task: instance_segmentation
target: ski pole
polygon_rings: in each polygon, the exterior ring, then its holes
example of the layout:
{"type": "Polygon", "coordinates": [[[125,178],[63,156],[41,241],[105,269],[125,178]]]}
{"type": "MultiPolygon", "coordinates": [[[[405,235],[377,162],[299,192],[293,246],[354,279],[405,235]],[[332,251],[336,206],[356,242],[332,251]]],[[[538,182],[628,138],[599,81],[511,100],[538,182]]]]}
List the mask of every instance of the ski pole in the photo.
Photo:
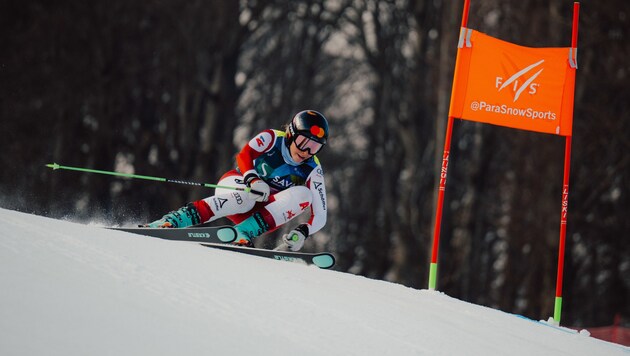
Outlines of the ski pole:
{"type": "Polygon", "coordinates": [[[206,187],[211,188],[221,188],[254,193],[258,195],[258,192],[248,187],[243,188],[237,187],[204,183],[193,182],[174,179],[140,175],[116,172],[75,167],[60,165],[56,163],[52,163],[45,166],[54,170],[59,170],[57,169],[76,171],[108,175],[129,178],[150,180],[164,182],[206,187]]]}

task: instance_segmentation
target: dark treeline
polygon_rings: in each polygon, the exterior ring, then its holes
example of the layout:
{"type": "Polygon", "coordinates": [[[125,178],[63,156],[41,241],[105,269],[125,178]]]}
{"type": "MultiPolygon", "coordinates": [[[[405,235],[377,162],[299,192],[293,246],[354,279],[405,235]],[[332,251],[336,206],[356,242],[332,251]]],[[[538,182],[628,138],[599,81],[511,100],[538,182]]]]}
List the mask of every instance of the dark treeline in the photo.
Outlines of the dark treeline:
{"type": "MultiPolygon", "coordinates": [[[[3,0],[0,4],[0,131],[3,135],[0,177],[0,206],[75,221],[101,221],[112,224],[145,222],[195,199],[213,194],[209,189],[48,170],[43,165],[52,163],[214,183],[233,163],[234,155],[250,136],[265,127],[279,128],[297,111],[307,108],[320,110],[331,120],[331,143],[320,155],[328,178],[329,224],[306,248],[326,248],[337,253],[340,270],[426,289],[435,210],[435,199],[463,1],[397,0],[174,1],[170,0],[88,2],[3,0]]],[[[454,297],[535,318],[553,316],[565,138],[455,120],[440,251],[439,289],[454,297]]],[[[630,198],[627,186],[630,181],[630,86],[630,2],[618,0],[602,2],[584,1],[581,7],[578,64],[564,289],[563,324],[581,326],[607,325],[619,313],[626,324],[630,318],[630,198]]],[[[472,0],[469,27],[523,46],[570,46],[572,2],[556,0],[472,0]]]]}

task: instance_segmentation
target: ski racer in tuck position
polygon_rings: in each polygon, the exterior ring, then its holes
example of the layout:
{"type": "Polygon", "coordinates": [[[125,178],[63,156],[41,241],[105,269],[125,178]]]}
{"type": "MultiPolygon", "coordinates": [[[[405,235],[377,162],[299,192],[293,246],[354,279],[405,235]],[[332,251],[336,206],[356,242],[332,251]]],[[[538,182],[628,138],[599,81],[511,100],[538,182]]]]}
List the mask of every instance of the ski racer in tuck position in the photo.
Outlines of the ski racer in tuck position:
{"type": "Polygon", "coordinates": [[[143,226],[155,228],[181,228],[215,220],[225,216],[236,224],[237,237],[234,244],[250,247],[254,246],[252,240],[258,236],[276,229],[295,218],[310,207],[311,215],[307,223],[300,224],[282,237],[284,241],[292,251],[299,251],[303,246],[306,238],[324,227],[327,217],[326,192],[322,167],[316,155],[327,142],[329,132],[327,120],[321,113],[311,110],[298,112],[287,125],[285,131],[275,130],[264,130],[249,141],[236,156],[237,168],[227,172],[220,178],[219,185],[239,188],[250,187],[249,192],[217,188],[214,195],[188,204],[176,211],[172,211],[161,218],[143,226]]]}

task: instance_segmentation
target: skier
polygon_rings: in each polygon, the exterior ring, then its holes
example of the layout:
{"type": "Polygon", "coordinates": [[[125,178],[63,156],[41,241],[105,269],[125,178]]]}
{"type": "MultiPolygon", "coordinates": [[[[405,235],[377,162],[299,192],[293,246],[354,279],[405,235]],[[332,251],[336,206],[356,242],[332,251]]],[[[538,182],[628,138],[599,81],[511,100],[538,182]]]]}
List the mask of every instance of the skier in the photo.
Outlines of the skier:
{"type": "Polygon", "coordinates": [[[312,212],[309,221],[297,226],[287,234],[283,235],[283,240],[292,251],[298,251],[303,247],[305,239],[319,230],[325,225],[327,217],[326,192],[322,167],[316,155],[327,142],[329,130],[327,120],[321,113],[311,110],[298,112],[287,125],[285,131],[275,130],[264,130],[249,141],[236,156],[237,168],[224,174],[217,185],[252,189],[248,192],[232,190],[228,188],[216,188],[215,195],[188,204],[176,211],[172,211],[161,218],[143,226],[155,228],[181,228],[215,220],[222,217],[226,217],[236,224],[237,237],[234,244],[253,248],[252,240],[256,237],[276,229],[293,219],[310,207],[312,212]]]}

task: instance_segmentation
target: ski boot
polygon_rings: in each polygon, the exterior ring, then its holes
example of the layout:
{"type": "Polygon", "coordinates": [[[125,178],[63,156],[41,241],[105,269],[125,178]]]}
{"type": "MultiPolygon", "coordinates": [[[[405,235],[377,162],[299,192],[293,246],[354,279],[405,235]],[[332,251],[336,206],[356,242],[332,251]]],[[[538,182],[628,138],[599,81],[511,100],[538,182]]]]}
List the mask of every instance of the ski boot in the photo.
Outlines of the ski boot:
{"type": "Polygon", "coordinates": [[[162,217],[162,218],[150,223],[141,226],[141,227],[156,228],[181,228],[199,224],[201,222],[199,214],[196,208],[193,203],[188,203],[187,205],[179,209],[180,210],[170,212],[162,217]]]}
{"type": "Polygon", "coordinates": [[[251,216],[240,223],[234,226],[237,232],[237,236],[236,240],[231,244],[245,247],[254,247],[252,240],[268,231],[269,231],[269,225],[265,221],[261,213],[257,212],[251,216]]]}

